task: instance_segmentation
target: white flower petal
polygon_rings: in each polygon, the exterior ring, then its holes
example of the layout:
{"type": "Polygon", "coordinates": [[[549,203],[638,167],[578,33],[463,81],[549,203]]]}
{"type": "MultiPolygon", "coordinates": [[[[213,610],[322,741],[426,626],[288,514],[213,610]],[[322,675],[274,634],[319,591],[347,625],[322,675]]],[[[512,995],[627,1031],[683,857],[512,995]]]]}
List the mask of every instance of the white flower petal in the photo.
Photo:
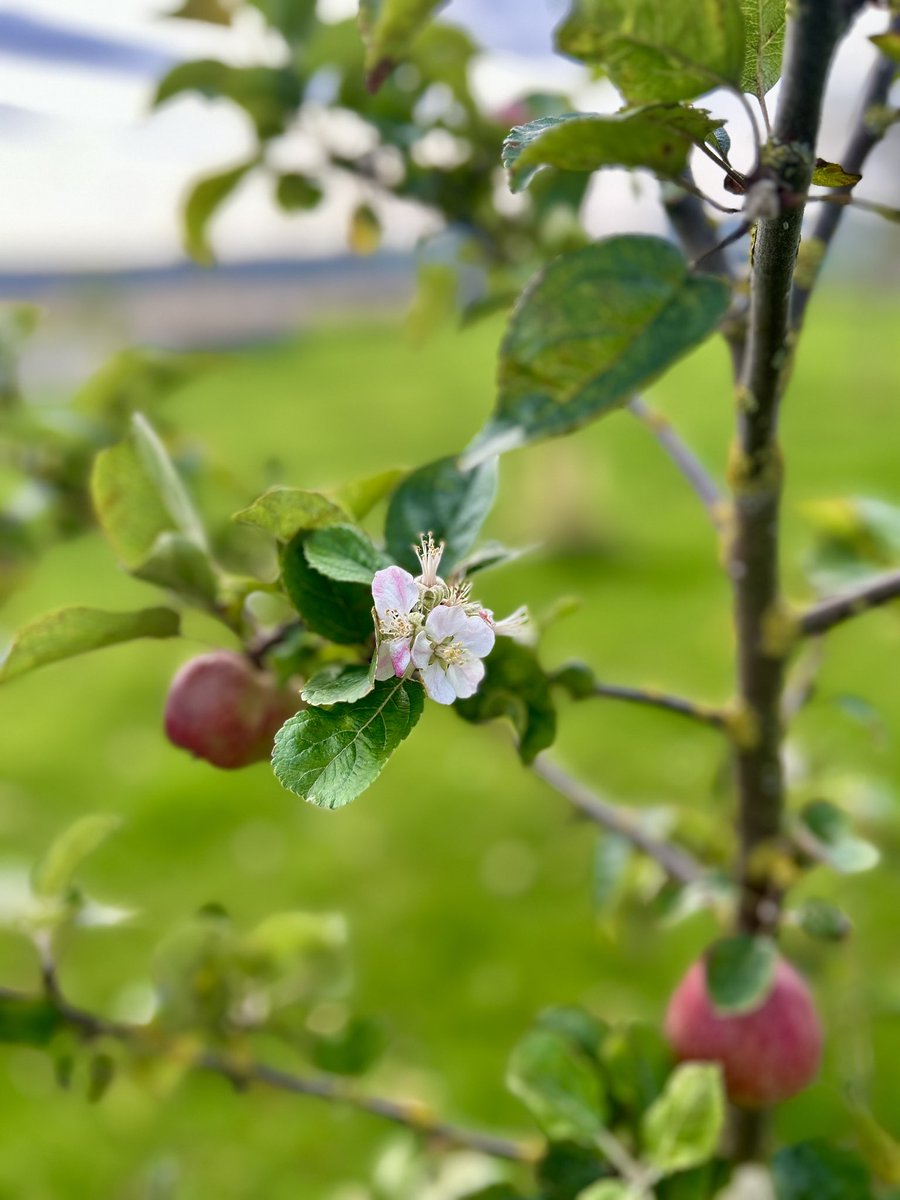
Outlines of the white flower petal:
{"type": "Polygon", "coordinates": [[[410,639],[397,639],[389,643],[390,651],[394,674],[398,677],[403,677],[411,660],[410,639]]]}
{"type": "Polygon", "coordinates": [[[392,566],[375,572],[372,584],[372,592],[375,608],[379,618],[383,620],[388,610],[393,610],[403,614],[408,614],[419,599],[419,590],[411,574],[398,566],[392,566]]]}
{"type": "Polygon", "coordinates": [[[459,642],[480,659],[487,656],[493,648],[495,640],[494,630],[488,625],[480,615],[466,617],[465,629],[457,635],[459,642]]]}
{"type": "Polygon", "coordinates": [[[522,606],[507,617],[499,621],[492,621],[496,635],[506,636],[524,644],[534,644],[536,640],[536,627],[526,606],[522,606]]]}
{"type": "Polygon", "coordinates": [[[378,655],[374,679],[381,681],[394,677],[394,669],[391,654],[391,643],[387,642],[381,642],[378,647],[378,655]]]}
{"type": "Polygon", "coordinates": [[[459,638],[466,628],[468,619],[461,605],[448,605],[442,604],[435,607],[427,617],[425,627],[427,632],[434,642],[439,643],[448,638],[459,638]]]}
{"type": "Polygon", "coordinates": [[[478,658],[473,658],[458,664],[448,666],[447,674],[458,698],[468,698],[474,694],[483,678],[485,673],[484,663],[478,658]]]}
{"type": "Polygon", "coordinates": [[[422,677],[426,692],[430,698],[441,704],[450,705],[455,701],[457,694],[449,679],[447,674],[439,663],[435,662],[422,671],[422,677]]]}
{"type": "Polygon", "coordinates": [[[426,668],[431,660],[433,652],[433,644],[427,633],[423,629],[417,635],[412,647],[411,654],[412,660],[415,666],[420,669],[426,668]]]}

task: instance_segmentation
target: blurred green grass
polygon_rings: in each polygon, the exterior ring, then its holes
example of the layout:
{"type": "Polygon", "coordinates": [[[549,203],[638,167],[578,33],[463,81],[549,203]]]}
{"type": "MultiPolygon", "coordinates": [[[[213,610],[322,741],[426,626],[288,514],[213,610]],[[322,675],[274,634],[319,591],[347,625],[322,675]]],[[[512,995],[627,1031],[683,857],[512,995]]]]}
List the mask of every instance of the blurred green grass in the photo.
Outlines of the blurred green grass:
{"type": "MultiPolygon", "coordinates": [[[[501,731],[468,726],[434,705],[375,786],[348,809],[325,814],[282,792],[264,765],[236,774],[218,773],[169,747],[159,729],[167,681],[178,664],[221,636],[211,624],[193,621],[189,642],[136,644],[47,669],[0,691],[0,833],[4,863],[33,857],[60,827],[87,810],[120,812],[126,825],[89,867],[88,879],[100,897],[141,909],[131,927],[77,935],[61,973],[72,1000],[114,1011],[148,980],[153,945],[173,923],[214,899],[244,925],[273,910],[295,906],[346,911],[352,928],[359,1010],[388,1020],[392,1052],[374,1080],[387,1091],[426,1096],[449,1115],[504,1128],[528,1125],[501,1085],[506,1054],[536,1008],[576,1000],[609,1018],[660,1017],[670,987],[713,931],[706,916],[662,932],[639,906],[615,921],[596,917],[589,896],[594,834],[520,766],[501,731]]],[[[731,653],[728,591],[711,531],[694,499],[647,432],[623,413],[569,438],[510,456],[486,535],[541,547],[478,587],[483,599],[500,613],[526,601],[538,614],[564,595],[580,596],[583,606],[547,631],[542,653],[547,665],[582,656],[610,681],[658,686],[715,701],[729,696],[731,653]]],[[[364,1180],[385,1130],[372,1119],[285,1097],[236,1095],[221,1081],[196,1078],[149,1096],[122,1082],[95,1108],[55,1087],[47,1063],[27,1050],[0,1054],[1,1198],[97,1197],[332,1197],[337,1184],[364,1180]]],[[[179,392],[170,409],[182,431],[233,469],[234,509],[263,488],[267,472],[310,488],[397,464],[417,464],[463,447],[491,407],[498,324],[485,324],[412,348],[396,325],[386,323],[325,329],[242,355],[179,392]]],[[[822,1081],[780,1114],[784,1137],[845,1132],[840,1088],[874,1070],[874,1105],[887,1122],[900,1104],[900,1085],[890,1065],[900,1047],[900,974],[895,929],[900,754],[895,736],[879,741],[839,712],[834,697],[856,692],[878,706],[890,731],[900,729],[898,614],[881,611],[832,636],[818,697],[798,726],[798,753],[835,775],[835,788],[871,810],[889,861],[879,874],[810,884],[845,903],[858,928],[850,946],[824,950],[791,936],[789,946],[812,975],[833,1033],[822,1081]]],[[[783,423],[788,466],[785,561],[792,592],[804,596],[800,559],[808,539],[799,507],[807,499],[860,491],[900,502],[898,459],[900,361],[889,353],[900,313],[897,302],[831,296],[817,301],[798,360],[783,423]]],[[[563,707],[557,755],[607,795],[629,804],[668,803],[727,819],[717,735],[663,714],[600,703],[563,707]]],[[[122,575],[100,538],[90,535],[56,548],[0,615],[2,634],[49,607],[72,603],[126,606],[149,601],[152,590],[122,575]]],[[[726,461],[732,409],[726,355],[713,343],[678,366],[650,394],[712,465],[726,461]]],[[[29,986],[35,970],[26,950],[6,935],[0,941],[0,981],[29,986]]]]}

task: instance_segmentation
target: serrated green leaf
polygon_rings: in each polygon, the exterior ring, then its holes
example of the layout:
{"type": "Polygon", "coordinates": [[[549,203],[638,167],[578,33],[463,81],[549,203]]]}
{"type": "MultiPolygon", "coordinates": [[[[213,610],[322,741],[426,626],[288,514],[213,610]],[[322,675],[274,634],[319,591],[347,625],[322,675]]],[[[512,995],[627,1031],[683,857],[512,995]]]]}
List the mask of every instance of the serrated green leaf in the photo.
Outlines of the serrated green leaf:
{"type": "Polygon", "coordinates": [[[569,171],[592,172],[607,166],[648,169],[663,179],[679,179],[685,170],[692,146],[705,142],[723,121],[712,118],[705,110],[673,105],[654,105],[612,114],[570,113],[557,117],[545,117],[512,129],[503,142],[502,160],[509,173],[511,191],[516,192],[526,187],[542,167],[551,167],[569,171]]]}
{"type": "Polygon", "coordinates": [[[33,882],[35,893],[41,897],[52,898],[64,895],[69,888],[75,874],[85,860],[109,838],[120,826],[121,820],[118,816],[107,814],[90,814],[79,819],[56,838],[41,861],[34,867],[33,882]]]}
{"type": "Polygon", "coordinates": [[[802,902],[791,914],[799,927],[810,936],[825,941],[841,941],[847,938],[852,931],[852,924],[849,918],[835,905],[819,898],[811,898],[802,902]]]}
{"type": "Polygon", "coordinates": [[[493,504],[497,488],[497,462],[486,461],[474,469],[462,471],[455,458],[448,457],[429,464],[409,474],[391,496],[386,519],[385,535],[388,553],[394,562],[415,573],[419,570],[413,548],[423,534],[431,532],[436,540],[446,542],[440,573],[447,577],[472,547],[493,504]]]}
{"type": "Polygon", "coordinates": [[[294,69],[263,66],[237,67],[210,59],[180,63],[170,70],[158,84],[153,106],[159,106],[175,96],[194,91],[208,98],[225,98],[242,107],[252,121],[259,139],[265,141],[284,132],[288,120],[300,103],[302,97],[300,80],[294,69]]]}
{"type": "Polygon", "coordinates": [[[158,607],[123,613],[78,606],[58,610],[35,619],[18,631],[0,667],[0,682],[4,682],[42,666],[105,647],[140,638],[166,638],[180,635],[180,616],[170,608],[158,607]]]}
{"type": "Polygon", "coordinates": [[[368,537],[356,527],[344,524],[335,524],[324,529],[311,532],[304,538],[303,548],[308,564],[321,574],[335,580],[370,585],[375,572],[384,565],[378,552],[368,537]]]}
{"type": "Polygon", "coordinates": [[[817,158],[811,181],[813,185],[838,188],[850,188],[862,180],[862,175],[845,171],[843,167],[838,164],[817,158]]]}
{"type": "Polygon", "coordinates": [[[310,566],[305,551],[305,545],[310,533],[300,533],[288,544],[281,553],[282,580],[288,596],[309,629],[338,644],[355,644],[364,642],[374,633],[371,587],[355,582],[344,582],[329,578],[310,566]]]}
{"type": "Polygon", "coordinates": [[[726,283],[709,276],[692,274],[677,248],[660,238],[627,235],[611,238],[558,258],[531,282],[518,303],[501,347],[498,398],[492,419],[463,457],[466,464],[481,461],[486,456],[548,437],[565,434],[624,405],[631,395],[705,339],[714,329],[729,307],[730,289],[726,283]]]}
{"type": "Polygon", "coordinates": [[[739,935],[718,940],[706,954],[706,973],[707,985],[713,1005],[718,1012],[733,1015],[754,1011],[764,1003],[773,986],[777,954],[775,943],[769,938],[739,935]]]}
{"type": "Polygon", "coordinates": [[[574,0],[570,13],[557,32],[558,50],[590,65],[604,68],[619,91],[632,103],[670,102],[690,99],[723,85],[740,83],[745,57],[744,21],[738,0],[702,0],[690,6],[653,0],[574,0]]]}
{"type": "Polygon", "coordinates": [[[382,472],[356,480],[335,490],[333,498],[336,504],[343,509],[353,518],[358,521],[363,519],[378,503],[392,492],[408,474],[407,469],[393,468],[382,472]]]}
{"type": "Polygon", "coordinates": [[[670,1077],[662,1094],[645,1113],[642,1123],[642,1141],[645,1160],[657,1170],[666,1175],[700,1165],[710,1159],[715,1154],[725,1121],[725,1098],[720,1066],[712,1064],[687,1063],[677,1067],[670,1077]]]}
{"type": "Polygon", "coordinates": [[[786,0],[739,0],[744,19],[746,43],[744,63],[739,86],[742,90],[763,97],[780,78],[782,63],[786,22],[786,0]]]}
{"type": "Polygon", "coordinates": [[[264,493],[247,508],[235,513],[231,520],[261,528],[275,536],[279,541],[288,542],[297,534],[304,531],[322,529],[330,525],[347,521],[348,513],[341,506],[320,493],[297,488],[277,486],[270,489],[264,493]]]}
{"type": "Polygon", "coordinates": [[[329,710],[311,708],[290,719],[276,736],[272,762],[276,776],[286,789],[321,807],[335,809],[350,803],[377,778],[390,756],[416,725],[423,709],[424,691],[418,684],[394,679],[376,684],[370,694],[353,704],[338,704],[329,710]]]}
{"type": "Polygon", "coordinates": [[[608,1112],[603,1082],[597,1066],[575,1048],[569,1039],[554,1031],[537,1029],[530,1032],[516,1046],[511,1056],[506,1076],[508,1089],[526,1105],[551,1140],[567,1139],[589,1144],[606,1123],[608,1112]]]}
{"type": "Polygon", "coordinates": [[[873,1200],[873,1193],[865,1165],[854,1153],[818,1140],[812,1140],[779,1149],[771,1162],[777,1200],[851,1200],[873,1200]]]}
{"type": "Polygon", "coordinates": [[[302,690],[301,697],[310,705],[320,707],[337,703],[354,703],[370,693],[374,687],[374,669],[375,659],[370,666],[354,665],[347,666],[333,665],[325,668],[310,679],[302,690]]]}
{"type": "Polygon", "coordinates": [[[131,419],[129,433],[122,441],[100,453],[95,460],[91,480],[92,497],[103,531],[124,566],[131,570],[139,568],[152,551],[161,533],[175,531],[204,551],[207,547],[203,524],[161,441],[145,418],[135,412],[131,419]]]}
{"type": "Polygon", "coordinates": [[[215,257],[208,235],[209,224],[216,212],[235,191],[247,175],[257,164],[256,158],[228,169],[202,178],[194,183],[185,203],[183,217],[184,245],[186,252],[199,264],[208,266],[214,263],[215,257]]]}
{"type": "Polygon", "coordinates": [[[827,800],[818,800],[807,804],[798,816],[804,829],[804,838],[812,837],[812,846],[816,851],[816,855],[841,873],[850,874],[865,871],[877,865],[880,855],[878,849],[871,843],[854,835],[849,816],[827,800]]]}
{"type": "Polygon", "coordinates": [[[547,677],[530,648],[505,637],[500,637],[486,660],[486,674],[478,690],[471,698],[457,701],[453,708],[463,719],[476,724],[500,718],[509,719],[518,737],[519,754],[524,763],[531,763],[541,751],[552,745],[556,735],[556,711],[547,677]]]}

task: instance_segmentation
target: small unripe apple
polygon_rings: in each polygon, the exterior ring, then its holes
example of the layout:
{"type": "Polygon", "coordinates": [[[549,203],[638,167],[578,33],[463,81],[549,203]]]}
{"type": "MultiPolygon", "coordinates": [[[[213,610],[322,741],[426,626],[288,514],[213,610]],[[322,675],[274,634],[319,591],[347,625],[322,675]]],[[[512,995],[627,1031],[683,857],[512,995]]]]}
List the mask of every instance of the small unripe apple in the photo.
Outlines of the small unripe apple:
{"type": "Polygon", "coordinates": [[[257,667],[245,654],[219,649],[186,662],[176,674],[171,684],[165,707],[165,732],[172,743],[221,768],[237,768],[268,758],[271,753],[274,736],[283,723],[301,707],[299,696],[279,686],[272,673],[257,667]]]}
{"type": "Polygon", "coordinates": [[[805,981],[787,961],[778,958],[771,991],[760,1007],[744,1014],[722,1014],[715,1009],[708,992],[705,961],[701,959],[691,967],[671,997],[665,1020],[665,1033],[678,1059],[717,1062],[722,1066],[727,1094],[736,1105],[748,1108],[762,1108],[784,1101],[806,1088],[814,1080],[820,1064],[823,1034],[813,1000],[805,981]]]}

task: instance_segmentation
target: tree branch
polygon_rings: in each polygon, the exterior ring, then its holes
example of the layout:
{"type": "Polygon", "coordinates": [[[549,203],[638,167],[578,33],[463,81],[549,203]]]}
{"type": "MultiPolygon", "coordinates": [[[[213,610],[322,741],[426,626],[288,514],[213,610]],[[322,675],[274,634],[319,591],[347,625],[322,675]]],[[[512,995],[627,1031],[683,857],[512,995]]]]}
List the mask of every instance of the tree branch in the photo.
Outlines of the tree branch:
{"type": "Polygon", "coordinates": [[[684,885],[696,882],[705,875],[705,868],[687,852],[679,847],[654,837],[643,829],[632,813],[609,804],[544,756],[539,756],[532,765],[533,771],[586,817],[609,831],[622,837],[658,863],[673,882],[684,885]]]}
{"type": "Polygon", "coordinates": [[[664,710],[708,726],[723,729],[727,727],[727,718],[723,711],[710,707],[700,705],[690,700],[653,691],[597,682],[590,694],[598,698],[613,699],[621,701],[664,710]]]}
{"type": "Polygon", "coordinates": [[[630,412],[648,428],[681,472],[703,504],[714,527],[721,533],[724,524],[725,504],[721,490],[695,454],[679,435],[667,418],[652,408],[640,397],[635,396],[628,406],[630,412]]]}
{"type": "MultiPolygon", "coordinates": [[[[871,120],[871,111],[885,105],[896,70],[896,64],[884,54],[879,54],[867,80],[850,140],[840,159],[841,166],[849,173],[860,174],[869,155],[882,139],[886,130],[883,124],[871,120]]],[[[825,256],[842,220],[843,205],[828,204],[823,206],[809,234],[809,243],[813,248],[814,259],[804,277],[795,283],[791,303],[791,325],[796,330],[800,329],[825,256]]],[[[894,33],[900,32],[900,15],[893,17],[888,30],[894,33]]],[[[835,189],[836,196],[850,195],[850,188],[835,189]]]]}
{"type": "MultiPolygon", "coordinates": [[[[489,1156],[517,1162],[535,1162],[540,1155],[541,1145],[510,1139],[458,1126],[436,1118],[422,1102],[400,1101],[356,1092],[343,1080],[326,1076],[301,1076],[264,1064],[233,1060],[218,1052],[200,1050],[193,1055],[188,1064],[191,1069],[221,1076],[239,1088],[255,1085],[293,1094],[334,1102],[406,1127],[426,1139],[476,1151],[489,1156]]],[[[172,1056],[183,1063],[184,1047],[171,1045],[160,1032],[150,1027],[114,1021],[72,1005],[57,990],[54,996],[37,996],[7,988],[0,988],[0,1002],[48,1005],[63,1024],[84,1039],[110,1038],[159,1057],[172,1056]]]]}
{"type": "Polygon", "coordinates": [[[800,618],[800,631],[805,636],[815,636],[825,633],[835,626],[875,608],[900,598],[900,569],[880,575],[850,591],[825,600],[809,608],[800,618]]]}
{"type": "MultiPolygon", "coordinates": [[[[734,502],[735,531],[730,557],[738,651],[738,695],[745,727],[743,736],[735,741],[734,763],[738,801],[739,928],[749,935],[774,931],[780,919],[781,888],[766,870],[764,849],[780,835],[784,806],[781,705],[786,659],[792,639],[784,634],[791,624],[782,599],[779,566],[779,526],[783,471],[777,435],[779,408],[790,365],[790,295],[805,205],[786,202],[807,194],[810,184],[827,75],[838,40],[862,0],[794,0],[789,9],[780,97],[772,135],[761,156],[762,183],[773,181],[783,202],[777,216],[759,219],[753,255],[748,342],[738,389],[738,426],[730,473],[734,502]]],[[[735,1110],[733,1139],[741,1160],[759,1156],[765,1127],[755,1113],[752,1119],[735,1110]]]]}

